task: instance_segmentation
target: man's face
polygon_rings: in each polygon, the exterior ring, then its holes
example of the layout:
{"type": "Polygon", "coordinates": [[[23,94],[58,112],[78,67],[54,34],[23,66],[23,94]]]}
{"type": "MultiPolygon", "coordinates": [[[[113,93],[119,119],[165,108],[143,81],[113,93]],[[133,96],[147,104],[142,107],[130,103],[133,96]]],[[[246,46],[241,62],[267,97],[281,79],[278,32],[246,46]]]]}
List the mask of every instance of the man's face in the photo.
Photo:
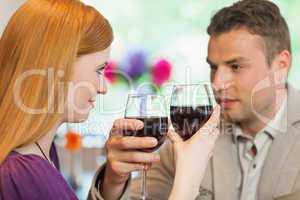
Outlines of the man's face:
{"type": "Polygon", "coordinates": [[[263,42],[261,37],[250,33],[244,28],[240,28],[215,36],[211,36],[208,48],[208,56],[207,60],[211,68],[211,81],[213,85],[217,101],[221,106],[225,120],[236,123],[249,122],[257,119],[257,112],[260,115],[266,116],[271,109],[275,100],[275,88],[267,84],[264,85],[263,79],[270,82],[272,75],[272,71],[276,68],[276,64],[268,65],[265,54],[263,50],[263,42]],[[256,88],[261,85],[263,85],[262,89],[256,88]]]}

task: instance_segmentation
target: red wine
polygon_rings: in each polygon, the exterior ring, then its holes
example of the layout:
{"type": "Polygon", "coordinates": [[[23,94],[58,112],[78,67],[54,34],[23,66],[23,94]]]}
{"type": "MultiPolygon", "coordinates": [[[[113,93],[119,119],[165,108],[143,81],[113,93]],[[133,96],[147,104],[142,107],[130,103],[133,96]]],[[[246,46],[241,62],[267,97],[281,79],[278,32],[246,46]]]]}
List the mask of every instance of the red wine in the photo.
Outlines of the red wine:
{"type": "Polygon", "coordinates": [[[144,127],[142,129],[135,131],[129,130],[125,130],[123,133],[124,136],[146,137],[155,137],[159,143],[153,148],[142,149],[142,151],[151,152],[159,148],[163,143],[165,139],[167,131],[168,131],[168,118],[166,117],[127,117],[127,119],[136,119],[141,121],[144,123],[144,127]]]}
{"type": "Polygon", "coordinates": [[[170,107],[171,117],[172,124],[176,132],[185,140],[189,139],[192,135],[198,131],[207,121],[210,117],[213,111],[213,107],[209,105],[204,105],[206,106],[199,106],[195,107],[189,106],[172,106],[170,107]]]}

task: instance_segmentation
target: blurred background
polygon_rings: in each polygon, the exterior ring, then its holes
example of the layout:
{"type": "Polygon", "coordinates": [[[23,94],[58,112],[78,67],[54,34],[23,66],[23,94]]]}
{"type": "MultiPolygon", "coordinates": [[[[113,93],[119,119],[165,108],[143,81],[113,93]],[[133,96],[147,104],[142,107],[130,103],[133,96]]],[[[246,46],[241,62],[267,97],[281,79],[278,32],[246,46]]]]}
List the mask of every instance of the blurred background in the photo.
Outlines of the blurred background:
{"type": "MultiPolygon", "coordinates": [[[[79,124],[64,124],[59,128],[56,140],[62,164],[62,170],[67,180],[76,189],[80,199],[85,199],[94,173],[98,166],[105,161],[103,146],[108,136],[109,130],[114,120],[123,116],[128,92],[151,92],[164,94],[169,101],[172,85],[176,83],[196,83],[209,81],[209,67],[206,62],[208,37],[206,29],[210,21],[210,17],[219,9],[234,2],[233,0],[156,0],[84,0],[82,1],[97,8],[110,22],[113,28],[115,37],[112,47],[112,54],[108,69],[105,73],[108,84],[108,93],[104,96],[97,96],[97,104],[86,122],[79,124]],[[117,70],[117,74],[111,72],[117,70]]],[[[281,10],[289,26],[292,40],[293,62],[288,81],[295,87],[300,89],[300,24],[297,19],[300,6],[300,0],[274,0],[281,10]]],[[[24,0],[0,0],[0,34],[11,14],[24,0]]]]}

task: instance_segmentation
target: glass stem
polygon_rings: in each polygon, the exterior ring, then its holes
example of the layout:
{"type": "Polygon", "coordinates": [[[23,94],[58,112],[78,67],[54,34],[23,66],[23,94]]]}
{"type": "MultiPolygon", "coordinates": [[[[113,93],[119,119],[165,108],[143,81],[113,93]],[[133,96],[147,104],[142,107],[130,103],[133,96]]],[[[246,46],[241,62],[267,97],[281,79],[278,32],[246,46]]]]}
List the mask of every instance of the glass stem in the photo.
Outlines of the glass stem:
{"type": "Polygon", "coordinates": [[[147,196],[146,185],[146,178],[147,172],[146,170],[142,170],[142,178],[141,193],[140,200],[146,200],[147,196]]]}

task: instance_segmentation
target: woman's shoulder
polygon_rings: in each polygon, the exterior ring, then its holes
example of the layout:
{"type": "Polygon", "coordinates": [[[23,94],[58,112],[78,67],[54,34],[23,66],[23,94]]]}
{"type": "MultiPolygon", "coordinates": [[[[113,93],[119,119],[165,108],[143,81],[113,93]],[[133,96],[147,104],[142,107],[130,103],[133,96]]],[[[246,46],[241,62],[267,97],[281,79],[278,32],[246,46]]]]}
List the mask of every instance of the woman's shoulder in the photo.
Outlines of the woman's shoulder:
{"type": "Polygon", "coordinates": [[[1,193],[0,195],[4,199],[39,199],[43,196],[43,199],[56,199],[66,195],[65,199],[76,199],[75,194],[65,181],[57,169],[50,165],[47,160],[44,159],[37,155],[32,154],[24,155],[13,151],[9,155],[1,165],[0,168],[0,189],[1,193]]]}

